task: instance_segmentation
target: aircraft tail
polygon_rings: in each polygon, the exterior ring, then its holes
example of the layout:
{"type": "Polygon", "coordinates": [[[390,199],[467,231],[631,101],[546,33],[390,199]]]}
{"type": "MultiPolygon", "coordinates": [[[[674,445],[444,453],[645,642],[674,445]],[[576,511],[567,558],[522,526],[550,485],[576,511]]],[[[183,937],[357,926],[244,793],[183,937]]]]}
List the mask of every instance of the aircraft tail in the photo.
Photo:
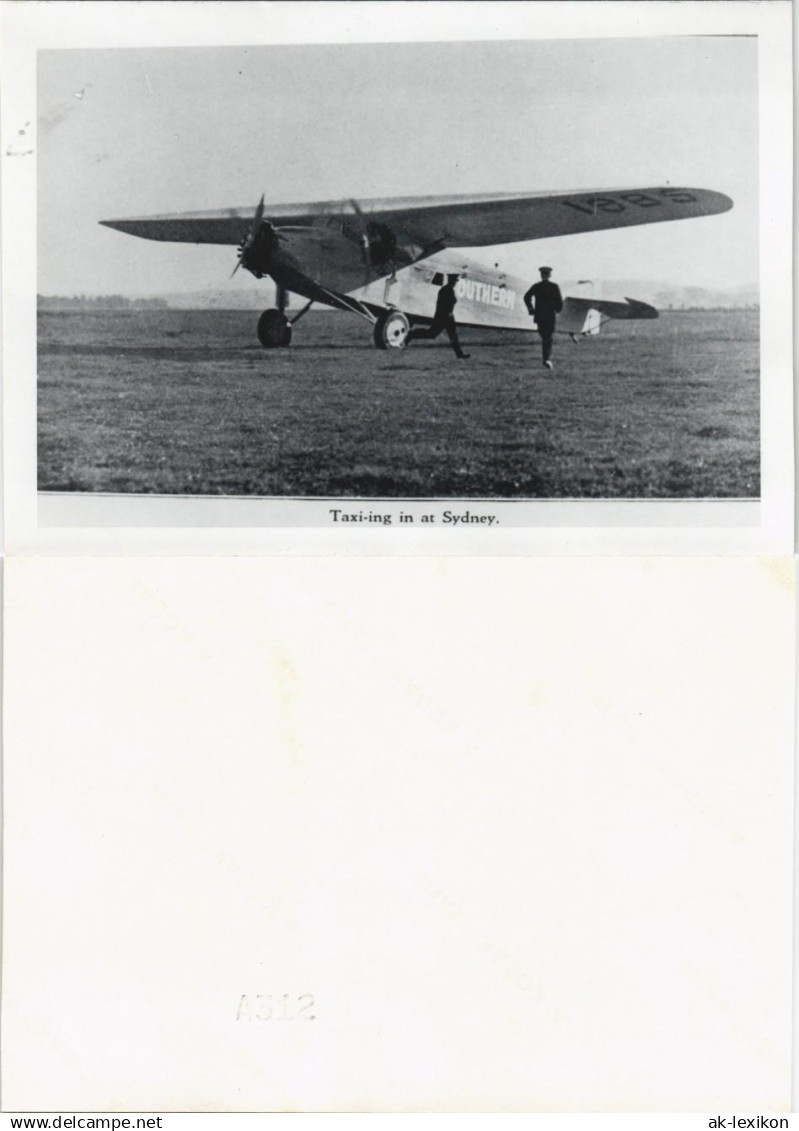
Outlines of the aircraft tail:
{"type": "Polygon", "coordinates": [[[565,299],[563,310],[557,319],[557,330],[571,335],[594,336],[600,332],[601,325],[609,319],[628,320],[655,319],[659,316],[657,309],[646,303],[628,298],[623,302],[570,296],[565,299]]]}

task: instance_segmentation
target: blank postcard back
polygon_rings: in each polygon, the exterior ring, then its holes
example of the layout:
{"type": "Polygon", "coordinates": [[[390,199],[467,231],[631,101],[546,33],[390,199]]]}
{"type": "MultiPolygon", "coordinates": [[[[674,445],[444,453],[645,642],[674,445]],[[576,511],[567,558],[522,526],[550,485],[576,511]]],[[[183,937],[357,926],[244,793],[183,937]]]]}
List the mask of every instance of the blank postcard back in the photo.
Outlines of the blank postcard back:
{"type": "Polygon", "coordinates": [[[734,559],[372,559],[16,559],[7,569],[6,808],[4,1014],[6,1110],[779,1111],[790,1106],[793,648],[793,570],[789,561],[734,559]]]}

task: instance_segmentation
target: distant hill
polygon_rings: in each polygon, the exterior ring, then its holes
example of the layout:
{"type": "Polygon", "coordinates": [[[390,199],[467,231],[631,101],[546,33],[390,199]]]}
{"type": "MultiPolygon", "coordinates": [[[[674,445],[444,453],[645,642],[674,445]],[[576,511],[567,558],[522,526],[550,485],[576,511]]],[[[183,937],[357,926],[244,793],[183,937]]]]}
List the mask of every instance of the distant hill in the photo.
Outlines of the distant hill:
{"type": "MultiPolygon", "coordinates": [[[[275,290],[273,286],[268,284],[249,288],[209,290],[187,293],[173,293],[163,296],[167,301],[168,306],[175,309],[207,309],[252,310],[261,311],[276,304],[275,290]]],[[[290,295],[288,309],[294,310],[299,309],[308,301],[296,295],[290,295]]]]}
{"type": "MultiPolygon", "coordinates": [[[[595,286],[571,281],[559,281],[564,294],[611,299],[633,298],[654,305],[658,310],[681,309],[731,309],[756,308],[759,304],[758,288],[753,285],[722,289],[711,289],[693,286],[677,286],[650,280],[605,280],[595,286]]],[[[117,295],[103,296],[37,296],[39,310],[136,309],[160,308],[201,310],[205,309],[262,311],[275,303],[274,287],[267,284],[248,288],[226,289],[209,289],[200,291],[135,297],[117,295]]],[[[306,301],[293,294],[290,298],[289,310],[298,310],[306,301]]]]}
{"type": "Polygon", "coordinates": [[[37,308],[45,310],[79,310],[100,309],[107,310],[168,308],[169,304],[164,296],[152,297],[132,297],[120,295],[86,296],[51,296],[37,295],[37,308]]]}
{"type": "Polygon", "coordinates": [[[719,288],[712,288],[697,286],[679,286],[668,283],[659,283],[652,279],[604,279],[595,284],[576,283],[567,279],[559,285],[563,294],[578,295],[600,299],[636,299],[640,302],[647,302],[659,310],[741,310],[758,308],[759,294],[756,285],[719,288]]]}
{"type": "MultiPolygon", "coordinates": [[[[759,292],[756,285],[712,289],[688,285],[673,285],[650,280],[607,280],[597,285],[593,292],[596,297],[615,298],[629,297],[651,304],[660,310],[677,309],[730,309],[757,308],[759,304],[759,292]]],[[[591,295],[591,288],[567,283],[563,287],[564,293],[591,295]]]]}

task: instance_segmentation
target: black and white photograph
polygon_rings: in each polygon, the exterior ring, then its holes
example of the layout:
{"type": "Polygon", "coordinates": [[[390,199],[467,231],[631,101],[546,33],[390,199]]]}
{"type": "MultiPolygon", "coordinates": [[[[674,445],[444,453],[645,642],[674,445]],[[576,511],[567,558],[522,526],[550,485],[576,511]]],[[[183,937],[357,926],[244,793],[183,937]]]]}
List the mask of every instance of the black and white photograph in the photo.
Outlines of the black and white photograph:
{"type": "Polygon", "coordinates": [[[631,38],[40,50],[38,54],[38,486],[39,492],[359,501],[335,520],[384,521],[379,500],[758,500],[761,491],[759,330],[758,41],[755,35],[640,35],[631,38]]]}

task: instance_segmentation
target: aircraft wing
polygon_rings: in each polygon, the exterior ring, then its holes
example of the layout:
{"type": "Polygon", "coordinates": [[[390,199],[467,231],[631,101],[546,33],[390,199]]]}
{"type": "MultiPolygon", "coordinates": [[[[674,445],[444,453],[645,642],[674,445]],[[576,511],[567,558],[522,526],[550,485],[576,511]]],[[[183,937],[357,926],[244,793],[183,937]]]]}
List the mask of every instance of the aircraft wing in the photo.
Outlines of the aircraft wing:
{"type": "MultiPolygon", "coordinates": [[[[357,207],[365,220],[389,226],[402,244],[415,246],[420,252],[447,247],[487,246],[710,215],[730,210],[734,202],[724,194],[705,189],[664,186],[652,188],[603,190],[559,193],[514,193],[362,200],[357,207]]],[[[148,239],[183,242],[237,245],[250,229],[254,209],[250,207],[101,221],[106,226],[148,239]]],[[[315,227],[351,223],[356,209],[351,201],[265,206],[264,215],[277,229],[315,227]]]]}

